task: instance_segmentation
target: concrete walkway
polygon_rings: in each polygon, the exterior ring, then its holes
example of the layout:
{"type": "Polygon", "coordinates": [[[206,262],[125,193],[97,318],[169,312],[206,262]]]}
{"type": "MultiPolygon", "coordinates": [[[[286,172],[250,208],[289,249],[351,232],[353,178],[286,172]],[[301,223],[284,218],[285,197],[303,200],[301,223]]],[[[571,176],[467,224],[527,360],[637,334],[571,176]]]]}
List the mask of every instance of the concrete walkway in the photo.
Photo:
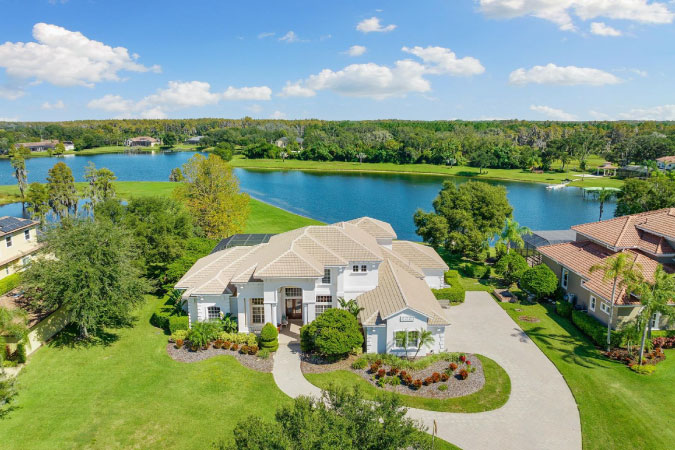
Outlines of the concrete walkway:
{"type": "MultiPolygon", "coordinates": [[[[519,450],[530,449],[536,450],[581,449],[581,434],[579,414],[573,397],[566,383],[555,367],[530,339],[486,292],[467,292],[465,303],[446,310],[451,325],[446,332],[446,345],[449,351],[459,351],[484,354],[494,360],[504,368],[510,376],[512,389],[508,402],[499,410],[470,414],[436,412],[409,408],[409,416],[422,421],[430,430],[435,419],[440,437],[466,450],[481,449],[519,450]]],[[[280,335],[280,348],[275,358],[274,377],[280,389],[292,397],[300,395],[318,395],[319,389],[308,382],[301,373],[297,343],[293,343],[294,335],[280,335]]]]}

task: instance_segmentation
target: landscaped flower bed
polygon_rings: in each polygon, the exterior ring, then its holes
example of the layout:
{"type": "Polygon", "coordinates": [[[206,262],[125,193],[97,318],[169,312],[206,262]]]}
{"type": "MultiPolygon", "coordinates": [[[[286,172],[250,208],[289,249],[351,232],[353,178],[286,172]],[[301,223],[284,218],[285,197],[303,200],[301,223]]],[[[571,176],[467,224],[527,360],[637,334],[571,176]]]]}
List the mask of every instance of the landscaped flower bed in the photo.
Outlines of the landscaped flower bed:
{"type": "MultiPolygon", "coordinates": [[[[618,361],[626,363],[628,366],[637,365],[639,356],[638,351],[634,349],[630,353],[627,349],[621,348],[616,348],[604,353],[608,358],[618,361]]],[[[643,358],[643,365],[655,365],[664,360],[665,360],[665,355],[660,347],[656,347],[650,352],[645,351],[643,358]]]]}
{"type": "Polygon", "coordinates": [[[273,367],[273,354],[269,353],[261,353],[268,356],[262,358],[260,350],[253,353],[251,349],[246,346],[238,346],[235,351],[232,344],[227,349],[224,345],[219,348],[215,345],[211,345],[205,350],[191,351],[189,347],[185,345],[179,347],[174,343],[167,343],[167,352],[172,359],[182,362],[197,362],[217,356],[228,355],[235,357],[242,365],[261,372],[271,372],[273,367]]]}
{"type": "Polygon", "coordinates": [[[339,369],[349,370],[359,375],[373,385],[384,390],[401,394],[439,399],[465,396],[478,391],[483,388],[485,381],[482,365],[479,359],[474,354],[442,353],[413,360],[408,360],[390,355],[376,355],[368,354],[351,360],[351,365],[344,361],[333,364],[326,364],[307,358],[303,361],[302,370],[306,373],[315,373],[328,372],[339,369]]]}

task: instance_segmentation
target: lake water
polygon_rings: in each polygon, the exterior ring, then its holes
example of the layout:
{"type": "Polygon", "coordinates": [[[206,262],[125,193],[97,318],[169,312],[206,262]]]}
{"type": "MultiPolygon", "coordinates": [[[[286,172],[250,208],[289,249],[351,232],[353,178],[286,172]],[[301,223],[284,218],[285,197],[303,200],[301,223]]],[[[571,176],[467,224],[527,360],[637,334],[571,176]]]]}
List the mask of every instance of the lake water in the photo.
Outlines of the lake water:
{"type": "MultiPolygon", "coordinates": [[[[257,198],[284,209],[329,223],[368,215],[391,223],[401,239],[419,239],[415,234],[412,216],[417,208],[430,210],[444,177],[401,174],[322,173],[314,172],[235,169],[243,190],[257,198]]],[[[514,209],[514,219],[534,230],[566,229],[575,224],[598,220],[599,206],[597,201],[583,198],[579,188],[548,190],[541,184],[485,180],[492,184],[505,186],[509,200],[514,209]]],[[[29,182],[46,180],[47,171],[58,161],[63,161],[70,166],[77,181],[84,181],[84,167],[92,160],[98,168],[107,167],[122,181],[167,181],[171,170],[185,163],[194,153],[179,152],[166,154],[111,154],[58,158],[34,158],[27,160],[29,182]]],[[[15,184],[11,167],[8,160],[0,160],[0,184],[15,184]]],[[[0,215],[21,215],[20,204],[0,206],[0,215]]],[[[613,217],[615,202],[605,204],[604,218],[613,217]]],[[[452,177],[453,182],[462,183],[467,179],[452,177]]]]}

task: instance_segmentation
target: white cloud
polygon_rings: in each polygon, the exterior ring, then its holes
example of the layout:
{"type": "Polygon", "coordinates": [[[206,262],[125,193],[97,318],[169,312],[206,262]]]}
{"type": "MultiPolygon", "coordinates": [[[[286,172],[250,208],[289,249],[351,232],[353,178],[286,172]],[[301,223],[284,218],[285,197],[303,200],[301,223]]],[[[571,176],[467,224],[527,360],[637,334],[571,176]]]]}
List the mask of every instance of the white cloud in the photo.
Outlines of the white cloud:
{"type": "Polygon", "coordinates": [[[71,31],[59,26],[42,23],[37,23],[33,28],[33,36],[36,42],[6,42],[0,46],[0,67],[5,68],[7,76],[16,79],[30,79],[40,82],[45,81],[58,86],[73,86],[77,85],[90,87],[99,82],[120,80],[119,71],[143,72],[160,70],[159,66],[147,67],[137,62],[138,55],[132,54],[124,47],[111,47],[100,42],[89,39],[80,33],[71,31]]]}
{"type": "Polygon", "coordinates": [[[470,57],[458,59],[454,53],[448,49],[440,47],[403,47],[403,51],[419,57],[425,64],[408,59],[396,61],[392,67],[373,63],[353,64],[336,71],[329,68],[294,83],[288,82],[279,95],[287,97],[308,97],[316,95],[316,91],[329,90],[345,96],[374,98],[379,100],[390,97],[400,97],[410,93],[425,93],[431,91],[431,83],[423,76],[445,74],[466,76],[480,74],[485,70],[477,59],[470,57]]]}
{"type": "Polygon", "coordinates": [[[270,88],[266,86],[235,88],[231,86],[222,94],[222,98],[226,100],[254,100],[258,101],[263,100],[270,100],[272,92],[270,88]]]}
{"type": "Polygon", "coordinates": [[[0,117],[0,122],[17,122],[18,120],[18,118],[16,117],[0,117]]]}
{"type": "Polygon", "coordinates": [[[612,116],[608,114],[594,110],[589,110],[589,114],[593,119],[598,120],[612,120],[612,116]]]}
{"type": "Polygon", "coordinates": [[[591,33],[602,36],[606,36],[617,37],[622,35],[621,31],[609,26],[602,22],[592,22],[590,29],[591,33]]]}
{"type": "Polygon", "coordinates": [[[280,120],[280,119],[284,119],[286,118],[286,114],[280,111],[276,110],[271,114],[270,118],[280,120]]]}
{"type": "Polygon", "coordinates": [[[675,104],[668,104],[645,108],[635,108],[628,111],[628,112],[619,114],[620,118],[631,120],[675,120],[675,104]]]}
{"type": "Polygon", "coordinates": [[[263,109],[263,107],[261,105],[257,104],[252,104],[248,106],[247,105],[246,109],[251,112],[256,114],[261,112],[263,109]]]}
{"type": "Polygon", "coordinates": [[[545,66],[535,66],[529,69],[520,68],[512,72],[509,77],[510,84],[523,85],[531,83],[540,84],[563,85],[585,85],[598,86],[608,84],[616,84],[621,82],[621,79],[607,72],[597,69],[572,66],[559,66],[551,63],[545,66]]]}
{"type": "Polygon", "coordinates": [[[286,84],[279,95],[279,96],[284,97],[311,97],[316,95],[315,91],[309,88],[302,86],[302,80],[294,83],[288,82],[286,84]]]}
{"type": "Polygon", "coordinates": [[[277,40],[282,41],[288,43],[292,43],[301,42],[301,40],[295,32],[291,30],[287,32],[284,36],[281,37],[277,40]]]}
{"type": "Polygon", "coordinates": [[[348,49],[346,53],[350,56],[360,56],[366,53],[367,49],[365,46],[357,45],[353,45],[348,49]]]}
{"type": "Polygon", "coordinates": [[[402,47],[403,51],[414,55],[420,58],[424,63],[428,64],[427,71],[433,74],[446,74],[462,76],[468,76],[482,74],[485,70],[479,60],[469,56],[461,58],[457,58],[456,54],[449,49],[436,46],[429,46],[425,48],[416,46],[412,48],[402,47]]]}
{"type": "Polygon", "coordinates": [[[273,32],[263,32],[257,35],[258,39],[263,39],[265,38],[274,36],[276,34],[273,32]]]}
{"type": "Polygon", "coordinates": [[[572,114],[566,112],[562,110],[543,105],[531,105],[530,110],[537,112],[547,117],[555,120],[568,121],[576,120],[576,116],[572,114]]]}
{"type": "Polygon", "coordinates": [[[87,106],[92,109],[98,109],[109,111],[140,114],[143,118],[159,118],[166,117],[166,112],[191,107],[199,107],[218,103],[222,100],[271,100],[271,89],[266,86],[236,88],[231,86],[221,93],[211,91],[210,83],[198,81],[183,82],[177,81],[170,81],[167,88],[159,90],[155,93],[147,96],[138,101],[126,99],[118,95],[106,95],[102,98],[91,100],[87,106]]]}
{"type": "Polygon", "coordinates": [[[12,86],[6,85],[4,86],[0,85],[0,98],[10,100],[15,100],[25,95],[25,91],[21,88],[16,86],[12,86]]]}
{"type": "Polygon", "coordinates": [[[41,106],[41,109],[47,110],[64,109],[65,107],[65,103],[61,100],[59,100],[53,103],[48,102],[44,102],[41,106]]]}
{"type": "Polygon", "coordinates": [[[572,30],[576,29],[571,15],[572,13],[582,20],[588,20],[602,17],[627,20],[642,23],[660,24],[671,23],[675,15],[664,2],[643,0],[476,0],[479,4],[480,10],[489,17],[504,19],[526,16],[531,16],[547,20],[556,24],[563,30],[572,30]]]}
{"type": "Polygon", "coordinates": [[[357,24],[356,29],[364,33],[377,32],[389,32],[394,30],[397,26],[393,24],[382,26],[379,18],[375,17],[368,18],[370,19],[365,19],[357,24]]]}

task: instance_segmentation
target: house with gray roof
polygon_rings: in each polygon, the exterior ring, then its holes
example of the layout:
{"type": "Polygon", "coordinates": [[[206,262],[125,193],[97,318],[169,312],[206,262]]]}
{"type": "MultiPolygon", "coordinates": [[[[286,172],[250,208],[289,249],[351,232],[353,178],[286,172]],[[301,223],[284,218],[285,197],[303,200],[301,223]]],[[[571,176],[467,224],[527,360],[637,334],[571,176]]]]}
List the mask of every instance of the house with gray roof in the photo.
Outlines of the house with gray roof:
{"type": "Polygon", "coordinates": [[[228,313],[236,317],[240,332],[259,332],[266,322],[277,326],[293,321],[309,323],[328,309],[340,307],[338,299],[355,300],[361,309],[358,319],[363,327],[367,352],[403,354],[407,351],[403,346],[407,340],[408,351],[416,347],[420,330],[430,330],[434,338],[433,345],[422,349],[420,354],[443,351],[445,347],[445,330],[449,324],[444,312],[430,289],[445,287],[444,274],[449,268],[432,248],[418,243],[396,240],[396,234],[390,224],[373,218],[365,217],[323,226],[310,226],[267,237],[254,245],[229,245],[236,241],[247,242],[251,239],[233,239],[200,260],[176,283],[175,288],[181,290],[191,323],[216,319],[228,313]]]}

